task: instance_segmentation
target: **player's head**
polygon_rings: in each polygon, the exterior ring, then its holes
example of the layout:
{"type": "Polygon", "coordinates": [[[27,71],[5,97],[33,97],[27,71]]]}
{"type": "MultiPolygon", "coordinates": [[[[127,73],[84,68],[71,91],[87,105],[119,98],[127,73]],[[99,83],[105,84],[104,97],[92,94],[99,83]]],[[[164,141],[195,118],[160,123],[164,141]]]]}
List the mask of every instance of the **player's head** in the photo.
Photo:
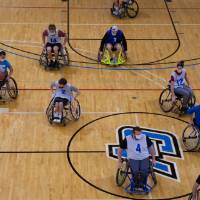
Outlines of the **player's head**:
{"type": "Polygon", "coordinates": [[[49,24],[48,29],[50,30],[48,31],[54,33],[56,31],[56,27],[55,24],[49,24]]]}
{"type": "Polygon", "coordinates": [[[119,29],[118,28],[116,25],[113,25],[111,28],[111,32],[113,36],[116,36],[119,29]]]}
{"type": "Polygon", "coordinates": [[[182,72],[182,70],[184,67],[184,61],[182,60],[178,62],[177,65],[177,70],[178,72],[182,72]]]}
{"type": "Polygon", "coordinates": [[[1,58],[5,58],[6,54],[6,52],[2,50],[1,52],[0,50],[0,56],[1,58]]]}
{"type": "Polygon", "coordinates": [[[137,139],[141,139],[141,128],[138,126],[136,126],[133,131],[134,137],[137,139]]]}
{"type": "Polygon", "coordinates": [[[62,88],[67,84],[67,80],[65,78],[61,78],[58,82],[59,83],[59,87],[62,88]]]}

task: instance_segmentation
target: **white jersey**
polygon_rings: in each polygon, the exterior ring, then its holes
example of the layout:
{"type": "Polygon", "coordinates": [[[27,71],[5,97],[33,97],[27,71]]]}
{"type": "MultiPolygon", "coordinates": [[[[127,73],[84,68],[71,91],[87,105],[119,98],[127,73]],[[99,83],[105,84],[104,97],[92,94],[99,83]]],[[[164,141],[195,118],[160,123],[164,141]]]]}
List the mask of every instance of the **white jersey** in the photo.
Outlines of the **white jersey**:
{"type": "Polygon", "coordinates": [[[171,76],[175,77],[174,78],[174,88],[183,87],[184,86],[186,81],[185,82],[186,70],[184,69],[182,69],[182,73],[181,74],[177,74],[174,70],[174,72],[172,72],[171,76]]]}
{"type": "Polygon", "coordinates": [[[131,135],[130,135],[126,137],[127,143],[127,158],[130,159],[137,160],[141,160],[145,159],[149,157],[149,150],[147,144],[147,139],[145,134],[141,134],[141,138],[137,140],[138,139],[136,139],[131,135]]]}
{"type": "Polygon", "coordinates": [[[74,99],[73,94],[73,92],[78,92],[78,89],[70,84],[68,82],[63,88],[59,88],[59,86],[58,81],[54,81],[56,82],[52,83],[52,87],[56,90],[55,91],[53,95],[54,98],[58,97],[66,99],[70,101],[72,101],[74,99]]]}
{"type": "Polygon", "coordinates": [[[59,37],[58,32],[58,30],[55,30],[57,31],[53,33],[49,31],[48,30],[47,43],[55,44],[58,43],[61,43],[61,37],[59,37]]]}

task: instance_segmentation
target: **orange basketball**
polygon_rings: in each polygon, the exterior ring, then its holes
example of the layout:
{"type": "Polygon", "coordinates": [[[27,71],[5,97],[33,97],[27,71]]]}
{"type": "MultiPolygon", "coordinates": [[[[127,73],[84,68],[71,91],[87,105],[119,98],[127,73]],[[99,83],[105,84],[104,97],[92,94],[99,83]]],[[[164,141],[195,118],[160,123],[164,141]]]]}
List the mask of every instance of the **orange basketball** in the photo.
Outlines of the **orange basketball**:
{"type": "Polygon", "coordinates": [[[4,73],[0,71],[0,81],[4,80],[5,76],[5,74],[4,73]]]}

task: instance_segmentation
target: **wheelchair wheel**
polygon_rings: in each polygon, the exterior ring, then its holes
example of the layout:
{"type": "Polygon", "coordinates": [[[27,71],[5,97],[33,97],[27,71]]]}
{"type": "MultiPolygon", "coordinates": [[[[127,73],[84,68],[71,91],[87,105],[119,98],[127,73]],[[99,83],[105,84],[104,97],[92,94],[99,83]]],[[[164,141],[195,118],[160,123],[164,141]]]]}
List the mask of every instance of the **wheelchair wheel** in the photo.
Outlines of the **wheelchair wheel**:
{"type": "Polygon", "coordinates": [[[116,175],[116,182],[117,186],[122,186],[125,181],[128,174],[128,167],[129,169],[128,164],[128,163],[125,159],[122,163],[122,164],[121,168],[118,169],[116,175]]]}
{"type": "Polygon", "coordinates": [[[139,7],[137,1],[133,0],[129,0],[127,3],[126,12],[127,16],[131,18],[135,18],[138,14],[139,10],[139,7]]]}
{"type": "Polygon", "coordinates": [[[62,50],[61,55],[62,58],[61,58],[63,61],[64,66],[69,65],[69,54],[67,48],[66,47],[62,50]]]}
{"type": "Polygon", "coordinates": [[[151,162],[150,165],[150,174],[152,178],[154,185],[158,184],[157,183],[157,180],[156,175],[153,168],[153,164],[151,162]]]}
{"type": "Polygon", "coordinates": [[[53,104],[54,99],[52,99],[47,108],[46,111],[47,118],[50,124],[52,124],[53,120],[53,116],[54,102],[53,104]]]}
{"type": "Polygon", "coordinates": [[[164,112],[169,112],[173,109],[174,105],[174,103],[172,101],[172,96],[171,92],[169,88],[167,88],[163,90],[159,98],[159,104],[161,108],[164,112]]]}
{"type": "Polygon", "coordinates": [[[45,71],[46,70],[48,66],[49,65],[47,56],[45,52],[43,51],[40,57],[39,61],[40,65],[44,66],[45,71]]]}
{"type": "Polygon", "coordinates": [[[194,125],[189,124],[184,130],[182,136],[182,140],[183,144],[186,149],[186,150],[190,151],[194,151],[198,149],[200,144],[200,142],[199,129],[194,125]]]}
{"type": "Polygon", "coordinates": [[[6,82],[6,86],[8,94],[9,94],[10,98],[15,99],[17,98],[18,94],[18,89],[16,81],[15,82],[14,78],[10,77],[8,81],[6,82]]]}
{"type": "Polygon", "coordinates": [[[80,117],[81,111],[79,101],[77,99],[73,99],[75,100],[71,102],[70,105],[70,111],[72,116],[74,120],[78,120],[80,117]]]}
{"type": "MultiPolygon", "coordinates": [[[[198,191],[197,194],[197,200],[200,200],[200,193],[199,195],[200,191],[198,191]]],[[[188,199],[189,200],[193,199],[192,198],[192,194],[191,193],[188,199]]]]}

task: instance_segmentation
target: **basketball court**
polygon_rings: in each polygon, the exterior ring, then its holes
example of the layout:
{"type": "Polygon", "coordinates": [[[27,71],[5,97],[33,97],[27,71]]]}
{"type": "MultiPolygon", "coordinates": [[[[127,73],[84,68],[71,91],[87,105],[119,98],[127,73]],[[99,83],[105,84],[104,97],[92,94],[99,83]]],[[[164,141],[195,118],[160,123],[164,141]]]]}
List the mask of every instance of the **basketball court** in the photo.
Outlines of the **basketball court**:
{"type": "Polygon", "coordinates": [[[199,173],[200,163],[199,152],[186,152],[181,141],[182,132],[189,122],[189,116],[179,116],[173,113],[164,113],[160,108],[158,101],[161,92],[167,86],[170,75],[179,60],[186,60],[185,64],[188,75],[198,103],[200,96],[200,71],[199,67],[200,59],[200,39],[199,32],[200,4],[199,0],[172,0],[171,4],[161,0],[137,0],[140,9],[138,16],[133,19],[128,18],[119,19],[111,15],[110,10],[113,0],[71,0],[64,2],[60,0],[0,0],[1,10],[0,48],[7,51],[7,59],[11,62],[14,69],[13,76],[17,82],[19,90],[19,97],[14,101],[0,102],[0,120],[1,130],[0,139],[1,143],[0,148],[0,200],[47,200],[82,199],[174,199],[187,200],[195,179],[199,173]],[[163,168],[156,169],[158,183],[151,193],[143,196],[131,195],[125,192],[123,188],[116,185],[115,178],[117,169],[116,150],[119,140],[120,131],[126,131],[137,125],[149,132],[163,136],[157,139],[155,143],[158,161],[162,163],[163,168]],[[50,83],[64,76],[73,85],[79,88],[81,93],[78,99],[81,105],[82,114],[79,120],[68,123],[66,127],[49,124],[45,112],[51,98],[50,83]],[[54,71],[45,71],[38,61],[42,50],[42,32],[53,22],[58,28],[68,33],[69,39],[67,46],[70,58],[70,66],[54,71]],[[124,66],[112,67],[98,64],[97,55],[101,40],[106,30],[110,28],[113,24],[117,24],[126,36],[128,45],[128,61],[124,66]],[[170,141],[171,150],[165,149],[166,141],[170,141]]]}

